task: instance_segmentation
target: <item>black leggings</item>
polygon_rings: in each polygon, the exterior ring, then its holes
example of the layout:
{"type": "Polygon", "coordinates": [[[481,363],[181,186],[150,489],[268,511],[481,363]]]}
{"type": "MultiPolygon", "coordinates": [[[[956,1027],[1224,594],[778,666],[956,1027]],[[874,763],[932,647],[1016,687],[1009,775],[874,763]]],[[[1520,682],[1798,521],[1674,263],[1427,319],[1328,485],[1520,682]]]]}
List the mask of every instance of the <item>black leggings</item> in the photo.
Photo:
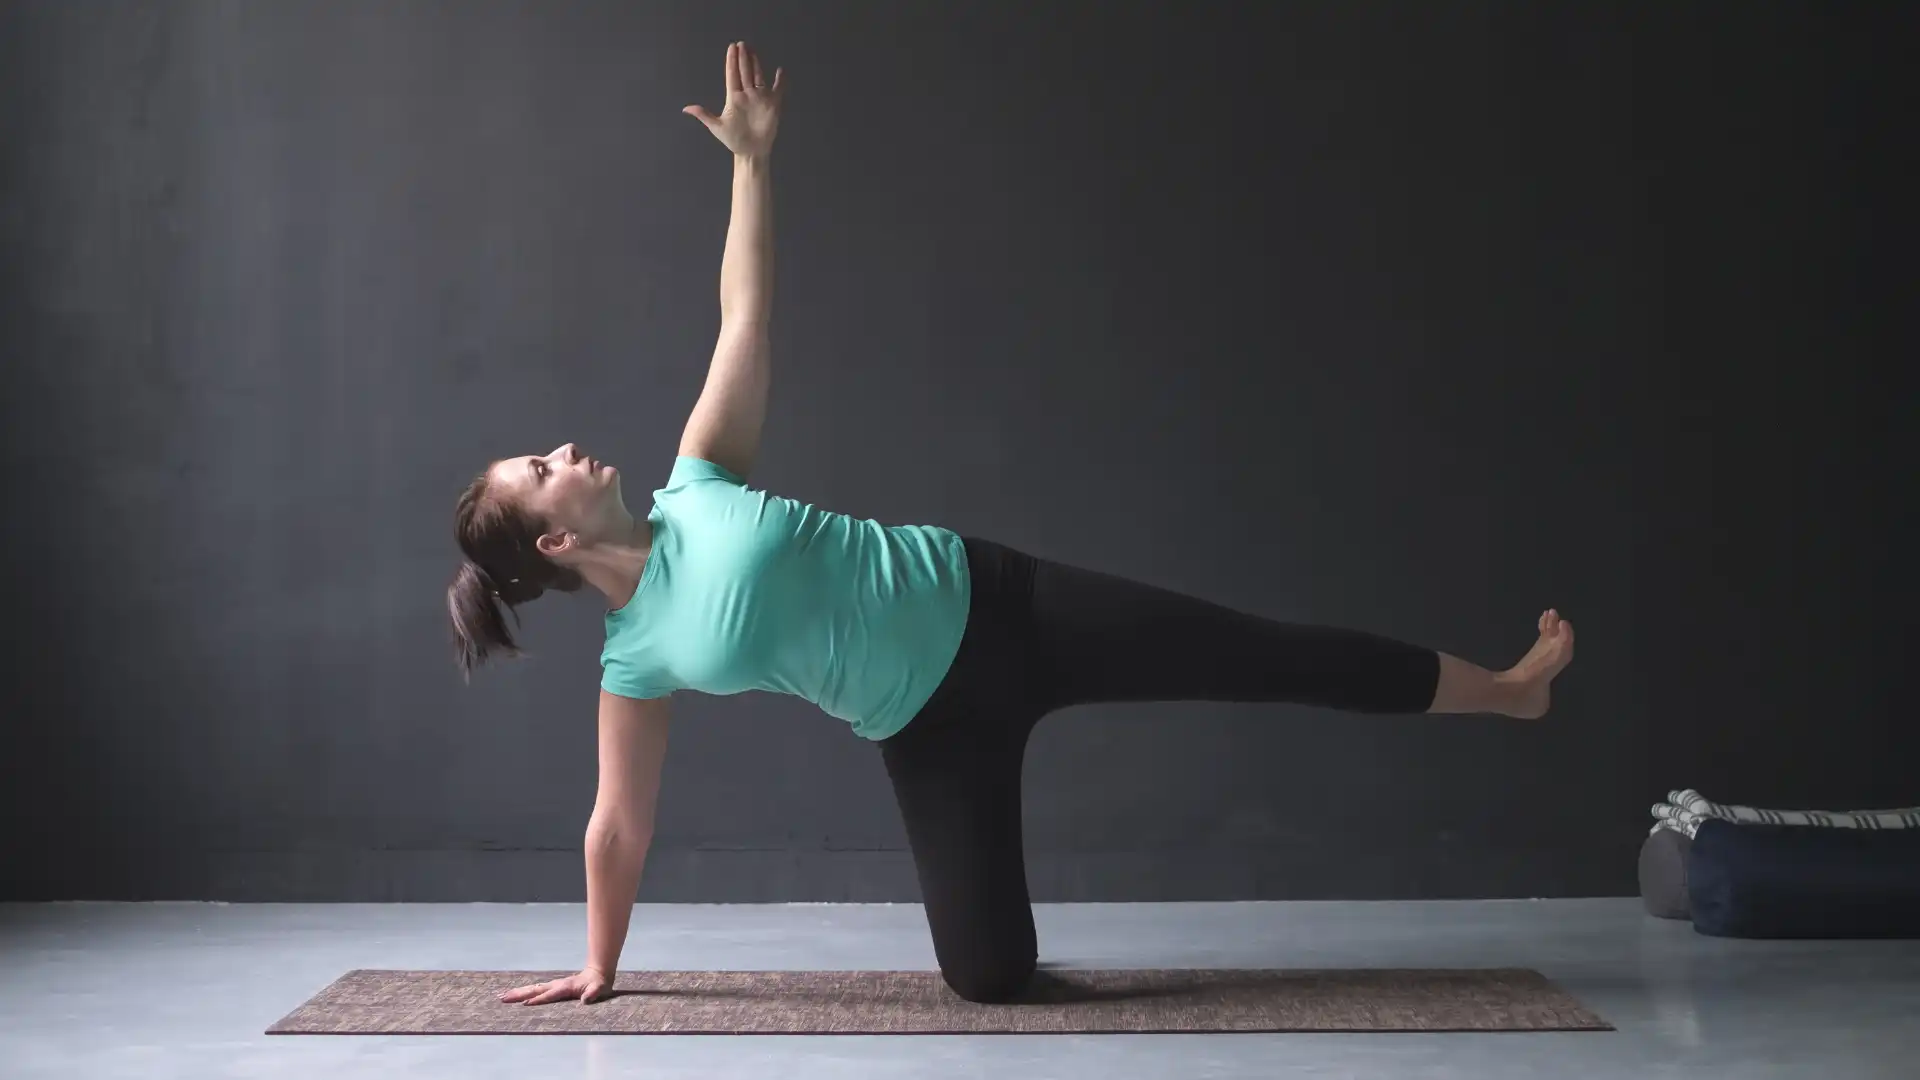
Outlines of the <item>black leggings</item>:
{"type": "Polygon", "coordinates": [[[1036,970],[1037,946],[1025,874],[1021,824],[1021,772],[1026,743],[1036,723],[1051,711],[1080,703],[1161,701],[1297,702],[1360,712],[1423,713],[1432,703],[1439,676],[1438,653],[1364,632],[1281,623],[1128,579],[1040,559],[996,543],[964,537],[972,579],[971,609],[955,661],[932,697],[903,730],[878,743],[903,816],[939,965],[948,986],[968,1001],[1005,1001],[1017,997],[1036,970]]]}

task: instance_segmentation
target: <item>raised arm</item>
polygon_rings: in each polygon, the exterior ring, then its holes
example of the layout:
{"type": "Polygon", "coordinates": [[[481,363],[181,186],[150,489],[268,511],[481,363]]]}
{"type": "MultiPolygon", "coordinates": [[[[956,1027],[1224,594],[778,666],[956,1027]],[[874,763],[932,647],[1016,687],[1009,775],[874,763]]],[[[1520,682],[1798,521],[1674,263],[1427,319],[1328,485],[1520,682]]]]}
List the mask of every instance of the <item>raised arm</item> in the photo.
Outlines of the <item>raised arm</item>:
{"type": "Polygon", "coordinates": [[[705,385],[684,430],[678,453],[713,461],[745,479],[757,455],[771,384],[770,316],[773,291],[773,236],[770,159],[785,91],[783,71],[775,71],[769,80],[763,75],[757,54],[742,42],[728,48],[726,67],[727,102],[718,118],[696,105],[682,110],[700,120],[733,154],[732,207],[720,276],[721,327],[705,385]]]}

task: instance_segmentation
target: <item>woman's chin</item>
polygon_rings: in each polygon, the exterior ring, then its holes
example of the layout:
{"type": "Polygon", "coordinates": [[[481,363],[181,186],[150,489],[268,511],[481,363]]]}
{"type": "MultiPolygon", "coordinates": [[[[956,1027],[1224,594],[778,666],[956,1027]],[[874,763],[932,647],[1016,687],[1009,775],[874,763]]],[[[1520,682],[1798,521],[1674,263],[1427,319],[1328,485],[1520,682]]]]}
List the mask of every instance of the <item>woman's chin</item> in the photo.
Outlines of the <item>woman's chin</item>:
{"type": "Polygon", "coordinates": [[[608,484],[601,506],[610,520],[617,520],[629,516],[617,477],[608,484]]]}

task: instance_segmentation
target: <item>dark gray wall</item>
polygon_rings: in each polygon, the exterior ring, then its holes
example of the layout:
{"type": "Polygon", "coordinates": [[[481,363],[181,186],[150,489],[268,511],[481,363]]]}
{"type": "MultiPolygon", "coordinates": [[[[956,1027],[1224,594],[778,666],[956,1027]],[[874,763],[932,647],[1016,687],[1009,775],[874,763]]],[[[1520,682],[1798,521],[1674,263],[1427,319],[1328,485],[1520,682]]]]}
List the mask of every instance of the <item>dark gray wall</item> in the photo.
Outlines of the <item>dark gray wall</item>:
{"type": "MultiPolygon", "coordinates": [[[[545,600],[525,612],[537,657],[462,687],[449,662],[442,608],[454,495],[488,459],[575,440],[624,464],[636,505],[663,476],[709,357],[728,194],[726,157],[681,105],[716,104],[724,42],[745,35],[794,77],[778,160],[777,388],[756,483],[864,517],[941,524],[1273,615],[1365,626],[1494,663],[1520,654],[1544,605],[1578,622],[1582,651],[1549,722],[1353,717],[1307,709],[1184,704],[1071,709],[1042,725],[1028,759],[1029,860],[1036,899],[1427,897],[1626,893],[1649,802],[1679,784],[1762,805],[1920,804],[1892,691],[1910,625],[1894,583],[1914,444],[1887,334],[1908,254],[1874,262],[1905,210],[1894,162],[1893,33],[1852,6],[1368,5],[327,3],[11,4],[0,9],[0,320],[5,362],[7,677],[7,897],[522,901],[583,896],[579,840],[593,796],[598,609],[588,597],[545,600]]],[[[682,696],[644,900],[917,899],[901,828],[874,749],[798,700],[682,696]]]]}

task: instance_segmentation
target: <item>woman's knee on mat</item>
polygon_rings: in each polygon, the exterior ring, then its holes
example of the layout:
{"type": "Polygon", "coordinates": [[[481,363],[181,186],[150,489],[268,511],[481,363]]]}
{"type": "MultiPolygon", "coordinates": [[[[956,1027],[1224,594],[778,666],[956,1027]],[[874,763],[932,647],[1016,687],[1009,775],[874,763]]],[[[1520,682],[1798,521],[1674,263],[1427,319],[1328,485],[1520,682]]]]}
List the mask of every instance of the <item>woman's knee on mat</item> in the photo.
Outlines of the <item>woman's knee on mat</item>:
{"type": "Polygon", "coordinates": [[[957,963],[943,964],[941,970],[944,981],[962,999],[976,1003],[1003,1003],[1017,998],[1031,981],[1036,965],[1033,957],[1000,956],[971,958],[957,963]]]}

